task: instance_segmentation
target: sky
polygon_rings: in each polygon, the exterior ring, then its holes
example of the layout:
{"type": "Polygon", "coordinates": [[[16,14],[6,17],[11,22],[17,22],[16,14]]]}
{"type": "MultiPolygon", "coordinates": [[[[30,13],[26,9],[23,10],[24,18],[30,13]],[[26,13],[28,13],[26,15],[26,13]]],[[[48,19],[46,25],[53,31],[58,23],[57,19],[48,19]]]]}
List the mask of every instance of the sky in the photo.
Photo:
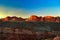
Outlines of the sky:
{"type": "Polygon", "coordinates": [[[25,18],[31,15],[44,16],[60,16],[60,0],[0,0],[0,18],[3,18],[7,16],[14,16],[21,17],[25,18]]]}

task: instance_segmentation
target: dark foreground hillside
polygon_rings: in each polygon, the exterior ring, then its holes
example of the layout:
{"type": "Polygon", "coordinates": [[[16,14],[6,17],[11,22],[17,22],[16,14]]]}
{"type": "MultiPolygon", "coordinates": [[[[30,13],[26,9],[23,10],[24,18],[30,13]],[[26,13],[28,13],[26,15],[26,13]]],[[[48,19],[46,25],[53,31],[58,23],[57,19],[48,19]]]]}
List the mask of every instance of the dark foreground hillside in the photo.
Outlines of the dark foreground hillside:
{"type": "Polygon", "coordinates": [[[5,22],[1,21],[0,23],[0,27],[5,27],[16,28],[20,28],[18,27],[29,29],[36,31],[45,30],[51,31],[54,30],[60,30],[60,22],[13,22],[7,21],[9,22],[3,21],[5,22]]]}
{"type": "Polygon", "coordinates": [[[5,21],[1,21],[0,24],[0,39],[3,40],[46,40],[44,39],[50,40],[48,39],[52,40],[60,31],[60,22],[19,22],[5,21]]]}

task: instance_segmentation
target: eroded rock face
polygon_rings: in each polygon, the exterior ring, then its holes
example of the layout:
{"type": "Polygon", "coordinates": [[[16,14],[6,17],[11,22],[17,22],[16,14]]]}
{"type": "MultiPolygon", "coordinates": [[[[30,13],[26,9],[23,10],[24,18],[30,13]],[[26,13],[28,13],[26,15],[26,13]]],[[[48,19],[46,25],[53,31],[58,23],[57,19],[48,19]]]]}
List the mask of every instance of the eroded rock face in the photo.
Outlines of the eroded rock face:
{"type": "Polygon", "coordinates": [[[27,19],[30,21],[37,21],[38,17],[34,15],[32,15],[27,19]]]}
{"type": "Polygon", "coordinates": [[[60,40],[60,37],[56,37],[52,40],[60,40]]]}

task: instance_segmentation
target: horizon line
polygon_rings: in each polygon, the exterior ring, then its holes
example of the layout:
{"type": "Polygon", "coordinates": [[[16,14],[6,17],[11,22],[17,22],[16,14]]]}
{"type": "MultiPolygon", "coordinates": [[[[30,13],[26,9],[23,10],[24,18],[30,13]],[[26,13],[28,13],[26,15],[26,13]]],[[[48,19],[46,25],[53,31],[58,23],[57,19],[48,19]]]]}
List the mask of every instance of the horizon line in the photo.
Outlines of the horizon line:
{"type": "MultiPolygon", "coordinates": [[[[0,17],[1,18],[12,17],[18,17],[19,19],[19,17],[23,18],[27,18],[31,16],[33,15],[31,15],[27,17],[15,16],[10,16],[0,17]]],[[[34,16],[40,17],[44,17],[48,16],[55,17],[60,17],[60,16],[56,16],[46,15],[45,16],[39,15],[41,16],[36,15],[34,16]]]]}

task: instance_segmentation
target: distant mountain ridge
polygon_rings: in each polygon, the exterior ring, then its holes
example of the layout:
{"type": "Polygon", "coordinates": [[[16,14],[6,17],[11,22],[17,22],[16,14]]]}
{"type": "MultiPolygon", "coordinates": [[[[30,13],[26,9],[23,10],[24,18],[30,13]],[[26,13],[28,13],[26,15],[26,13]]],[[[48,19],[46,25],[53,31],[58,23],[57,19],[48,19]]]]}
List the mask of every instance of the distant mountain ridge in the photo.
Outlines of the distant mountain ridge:
{"type": "Polygon", "coordinates": [[[51,16],[46,16],[42,17],[42,16],[39,17],[35,15],[32,15],[27,18],[25,18],[13,16],[12,17],[8,16],[4,18],[1,18],[0,21],[20,21],[18,22],[22,21],[33,22],[60,22],[60,17],[58,15],[57,17],[51,16]]]}

